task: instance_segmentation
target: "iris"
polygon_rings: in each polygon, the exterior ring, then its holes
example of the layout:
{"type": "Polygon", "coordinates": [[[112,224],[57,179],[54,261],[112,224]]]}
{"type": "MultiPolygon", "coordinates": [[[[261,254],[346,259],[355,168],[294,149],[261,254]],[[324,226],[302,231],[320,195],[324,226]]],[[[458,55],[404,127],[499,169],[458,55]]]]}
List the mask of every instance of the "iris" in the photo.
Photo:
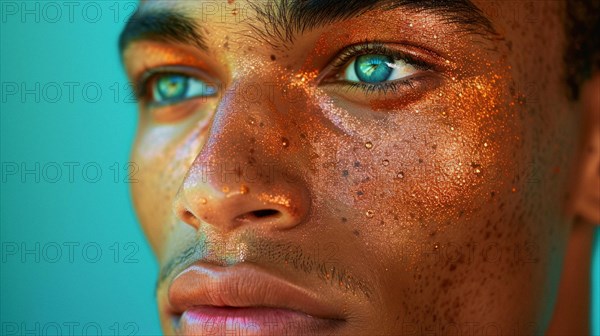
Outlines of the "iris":
{"type": "Polygon", "coordinates": [[[357,78],[361,81],[369,83],[375,83],[387,81],[394,69],[389,64],[394,64],[394,60],[390,56],[379,54],[366,54],[368,55],[357,56],[354,66],[357,78]]]}
{"type": "Polygon", "coordinates": [[[188,89],[188,77],[180,75],[172,74],[174,75],[166,75],[161,77],[157,80],[156,87],[156,99],[160,101],[169,100],[175,100],[184,98],[186,93],[188,89]]]}

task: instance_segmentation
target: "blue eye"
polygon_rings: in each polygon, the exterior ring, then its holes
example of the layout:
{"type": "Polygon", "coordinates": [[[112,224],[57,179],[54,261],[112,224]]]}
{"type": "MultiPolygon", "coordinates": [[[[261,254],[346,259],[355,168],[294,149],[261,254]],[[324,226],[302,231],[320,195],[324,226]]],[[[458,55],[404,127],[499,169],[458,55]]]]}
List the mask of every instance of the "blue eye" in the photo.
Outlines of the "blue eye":
{"type": "Polygon", "coordinates": [[[201,97],[212,96],[216,94],[216,87],[196,78],[181,74],[164,74],[162,75],[157,75],[154,81],[152,81],[152,102],[163,104],[176,103],[180,101],[196,97],[201,97]]]}
{"type": "Polygon", "coordinates": [[[363,55],[358,57],[357,57],[354,63],[354,70],[358,78],[363,82],[374,83],[386,81],[394,69],[387,65],[392,64],[394,60],[390,57],[385,55],[363,55]]]}
{"type": "Polygon", "coordinates": [[[397,60],[388,55],[380,54],[368,54],[355,57],[344,70],[342,79],[351,82],[379,83],[397,80],[411,76],[419,71],[416,67],[402,60],[397,60]]]}

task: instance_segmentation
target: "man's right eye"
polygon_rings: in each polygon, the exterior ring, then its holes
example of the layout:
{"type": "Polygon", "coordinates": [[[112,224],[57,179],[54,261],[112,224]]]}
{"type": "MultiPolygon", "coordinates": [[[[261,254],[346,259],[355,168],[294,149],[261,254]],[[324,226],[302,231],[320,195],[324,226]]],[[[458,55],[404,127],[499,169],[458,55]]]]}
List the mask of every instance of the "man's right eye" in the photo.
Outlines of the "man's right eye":
{"type": "Polygon", "coordinates": [[[147,82],[147,89],[150,94],[146,97],[151,104],[164,105],[176,104],[189,99],[200,97],[207,97],[216,95],[217,91],[216,87],[202,80],[185,74],[169,73],[158,74],[151,77],[147,82]]]}

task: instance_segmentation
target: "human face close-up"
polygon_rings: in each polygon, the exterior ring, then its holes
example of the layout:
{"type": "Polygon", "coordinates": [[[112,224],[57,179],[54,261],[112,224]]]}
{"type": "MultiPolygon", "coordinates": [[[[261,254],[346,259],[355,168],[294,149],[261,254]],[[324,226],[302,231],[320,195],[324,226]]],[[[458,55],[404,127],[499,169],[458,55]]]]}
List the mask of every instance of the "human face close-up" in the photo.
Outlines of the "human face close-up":
{"type": "Polygon", "coordinates": [[[573,215],[565,209],[582,122],[565,90],[563,51],[565,37],[561,1],[453,1],[143,1],[121,36],[124,66],[139,95],[139,124],[131,158],[139,167],[132,193],[138,217],[159,262],[157,297],[162,328],[166,334],[308,335],[541,334],[550,326],[573,215]]]}

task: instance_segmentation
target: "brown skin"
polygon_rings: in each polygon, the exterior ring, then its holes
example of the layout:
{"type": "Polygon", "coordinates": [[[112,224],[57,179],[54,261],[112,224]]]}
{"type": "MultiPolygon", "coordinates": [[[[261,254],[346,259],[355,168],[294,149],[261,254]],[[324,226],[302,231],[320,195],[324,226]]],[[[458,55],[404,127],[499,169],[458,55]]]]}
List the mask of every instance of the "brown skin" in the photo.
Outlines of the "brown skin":
{"type": "MultiPolygon", "coordinates": [[[[134,42],[125,50],[124,60],[129,77],[134,80],[147,68],[177,64],[203,70],[224,88],[217,97],[192,99],[158,109],[141,102],[139,128],[131,159],[139,165],[138,182],[131,187],[141,224],[163,269],[187,247],[209,242],[214,249],[207,260],[230,265],[251,260],[270,272],[328,299],[345,321],[339,334],[538,334],[546,332],[553,314],[562,263],[574,264],[572,253],[565,255],[575,217],[587,229],[600,211],[598,202],[579,203],[599,174],[578,174],[600,159],[600,152],[578,150],[590,146],[595,131],[584,131],[582,119],[599,111],[568,100],[562,77],[563,26],[560,1],[536,2],[534,23],[497,12],[525,15],[527,8],[523,3],[475,1],[499,32],[496,38],[457,32],[457,27],[443,22],[438,17],[397,9],[383,13],[377,11],[298,35],[292,47],[275,50],[265,41],[243,37],[249,28],[241,22],[217,23],[219,16],[205,18],[209,54],[185,45],[163,42],[134,42]],[[368,40],[384,41],[396,49],[433,63],[436,69],[412,87],[403,86],[396,92],[370,94],[333,83],[322,73],[341,48],[368,40]],[[269,258],[264,251],[276,251],[282,246],[293,246],[303,252],[287,257],[269,258]],[[325,267],[303,272],[294,265],[307,259],[325,267]],[[201,174],[206,169],[240,169],[239,175],[201,174]],[[280,217],[256,217],[254,210],[279,210],[280,217]],[[247,87],[261,89],[261,100],[243,92],[247,87]],[[442,57],[431,56],[430,49],[442,57]]],[[[164,333],[173,334],[166,297],[171,273],[159,282],[158,298],[164,333]]],[[[578,322],[565,323],[563,315],[555,314],[550,332],[587,333],[578,322]]],[[[587,295],[563,284],[557,311],[563,300],[587,295]]],[[[199,2],[188,1],[175,5],[191,13],[199,2]]],[[[589,271],[589,262],[576,268],[581,275],[589,271]]],[[[577,239],[590,242],[589,229],[577,239]]]]}

